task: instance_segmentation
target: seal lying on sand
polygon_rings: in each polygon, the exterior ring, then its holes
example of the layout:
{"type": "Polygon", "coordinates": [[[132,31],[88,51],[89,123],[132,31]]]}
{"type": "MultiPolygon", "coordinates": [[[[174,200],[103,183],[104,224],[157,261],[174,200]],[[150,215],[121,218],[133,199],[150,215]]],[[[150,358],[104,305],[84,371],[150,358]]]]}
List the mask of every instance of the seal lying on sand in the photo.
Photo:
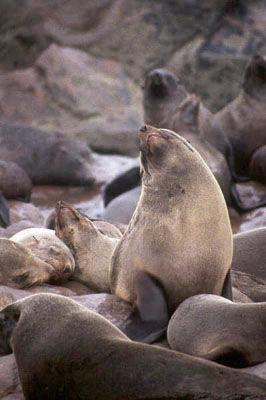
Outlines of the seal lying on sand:
{"type": "Polygon", "coordinates": [[[32,128],[6,124],[0,124],[0,159],[6,161],[11,161],[17,163],[28,175],[34,184],[49,184],[72,185],[92,185],[96,179],[92,176],[91,157],[91,152],[88,146],[82,142],[62,135],[45,132],[32,128]]]}
{"type": "Polygon", "coordinates": [[[62,280],[67,279],[73,274],[75,267],[75,262],[72,254],[70,250],[61,239],[60,239],[55,235],[55,231],[53,230],[42,228],[28,228],[30,229],[25,229],[17,233],[9,239],[11,240],[24,245],[31,250],[32,253],[37,257],[41,259],[53,267],[56,271],[58,276],[56,280],[62,280]]]}
{"type": "Polygon", "coordinates": [[[165,295],[170,315],[174,312],[177,306],[185,299],[195,294],[204,293],[222,294],[226,277],[229,273],[232,260],[232,233],[225,201],[220,188],[212,173],[196,150],[182,137],[169,130],[159,129],[146,125],[139,132],[141,152],[142,176],[142,192],[138,205],[126,231],[116,248],[112,256],[110,276],[111,282],[111,292],[124,300],[137,304],[143,319],[161,319],[163,324],[167,323],[168,317],[163,301],[158,303],[158,290],[160,287],[165,295]]]}
{"type": "Polygon", "coordinates": [[[232,399],[249,397],[264,396],[266,391],[265,380],[206,361],[169,350],[130,341],[122,332],[104,318],[70,299],[58,295],[38,294],[26,298],[10,305],[0,312],[0,333],[7,342],[14,353],[24,394],[27,400],[81,400],[100,399],[119,400],[156,399],[207,398],[214,399],[228,398],[232,399]]]}
{"type": "Polygon", "coordinates": [[[266,361],[266,340],[265,336],[266,314],[266,303],[254,303],[238,304],[231,301],[220,296],[201,294],[190,298],[184,301],[177,309],[169,322],[167,334],[169,344],[172,349],[196,356],[200,357],[233,367],[244,367],[254,365],[266,361]]]}

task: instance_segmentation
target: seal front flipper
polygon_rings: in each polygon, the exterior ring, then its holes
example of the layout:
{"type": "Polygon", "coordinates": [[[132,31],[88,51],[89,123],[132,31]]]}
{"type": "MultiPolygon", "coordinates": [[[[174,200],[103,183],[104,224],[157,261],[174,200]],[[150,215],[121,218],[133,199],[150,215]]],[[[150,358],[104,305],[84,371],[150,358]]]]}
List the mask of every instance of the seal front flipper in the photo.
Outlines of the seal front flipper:
{"type": "Polygon", "coordinates": [[[223,365],[234,368],[244,368],[250,366],[250,363],[247,356],[246,351],[240,351],[242,350],[229,345],[225,345],[223,346],[217,347],[213,349],[206,354],[200,357],[210,361],[216,362],[223,365]]]}
{"type": "Polygon", "coordinates": [[[139,270],[135,277],[134,284],[136,296],[135,302],[136,308],[126,322],[125,329],[122,329],[127,336],[133,340],[145,343],[151,343],[161,337],[166,330],[169,319],[168,309],[165,295],[163,289],[158,281],[148,273],[139,270]]]}
{"type": "Polygon", "coordinates": [[[121,194],[130,190],[134,188],[140,184],[140,178],[141,180],[140,171],[140,167],[136,166],[119,175],[106,185],[104,189],[103,194],[104,206],[106,207],[113,199],[121,194]]]}
{"type": "Polygon", "coordinates": [[[232,301],[233,301],[232,285],[231,278],[231,269],[230,269],[227,274],[225,279],[223,287],[221,296],[226,298],[232,301]]]}

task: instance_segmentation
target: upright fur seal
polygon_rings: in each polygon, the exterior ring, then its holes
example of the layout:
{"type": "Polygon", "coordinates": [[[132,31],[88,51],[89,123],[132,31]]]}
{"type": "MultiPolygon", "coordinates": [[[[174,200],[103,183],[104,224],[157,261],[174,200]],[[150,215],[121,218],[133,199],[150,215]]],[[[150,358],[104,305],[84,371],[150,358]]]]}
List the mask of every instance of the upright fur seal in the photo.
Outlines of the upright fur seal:
{"type": "Polygon", "coordinates": [[[254,303],[238,304],[219,296],[203,294],[186,299],[177,309],[169,322],[167,334],[169,343],[172,349],[234,367],[245,367],[257,364],[266,361],[266,340],[265,336],[266,316],[266,303],[254,303]]]}
{"type": "Polygon", "coordinates": [[[211,362],[154,346],[131,342],[122,332],[104,318],[70,299],[62,296],[47,294],[37,294],[13,303],[0,312],[0,334],[8,343],[15,356],[20,379],[26,400],[117,400],[126,399],[130,400],[157,399],[195,399],[204,398],[214,400],[248,398],[263,398],[266,392],[266,380],[224,367],[211,362]]]}
{"type": "Polygon", "coordinates": [[[211,134],[208,135],[211,140],[211,135],[216,136],[217,132],[226,135],[233,147],[237,172],[244,174],[248,174],[251,178],[266,182],[266,116],[265,112],[266,102],[266,61],[264,57],[260,56],[253,56],[247,66],[245,72],[242,88],[237,98],[230,103],[217,113],[214,117],[211,130],[211,134]]]}
{"type": "Polygon", "coordinates": [[[123,299],[137,304],[144,319],[159,318],[157,311],[164,322],[169,319],[161,305],[155,305],[159,308],[154,312],[153,301],[158,297],[153,294],[154,286],[159,285],[165,293],[170,314],[174,312],[177,306],[186,298],[198,293],[210,293],[221,295],[226,277],[229,272],[232,260],[232,233],[226,204],[220,188],[212,173],[199,154],[184,138],[173,132],[165,129],[159,129],[146,125],[140,129],[139,133],[141,153],[142,191],[138,205],[127,229],[114,252],[111,263],[111,292],[123,299]]]}

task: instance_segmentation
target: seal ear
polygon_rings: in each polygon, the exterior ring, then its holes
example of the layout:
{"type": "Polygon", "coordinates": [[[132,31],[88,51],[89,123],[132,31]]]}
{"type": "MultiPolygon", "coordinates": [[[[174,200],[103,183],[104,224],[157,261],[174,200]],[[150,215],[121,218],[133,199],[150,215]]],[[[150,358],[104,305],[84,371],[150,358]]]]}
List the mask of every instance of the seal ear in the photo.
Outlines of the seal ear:
{"type": "Polygon", "coordinates": [[[228,345],[223,345],[225,346],[221,346],[217,347],[210,351],[205,355],[204,355],[200,357],[229,367],[238,368],[242,368],[250,366],[251,364],[248,357],[247,352],[232,346],[228,345]]]}

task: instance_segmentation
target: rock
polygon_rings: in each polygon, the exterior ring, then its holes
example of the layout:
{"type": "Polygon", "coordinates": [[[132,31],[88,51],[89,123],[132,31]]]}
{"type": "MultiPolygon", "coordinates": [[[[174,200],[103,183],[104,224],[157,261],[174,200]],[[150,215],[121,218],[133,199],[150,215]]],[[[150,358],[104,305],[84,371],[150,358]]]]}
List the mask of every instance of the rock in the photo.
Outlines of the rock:
{"type": "Polygon", "coordinates": [[[3,121],[27,125],[33,125],[46,131],[61,132],[73,138],[84,140],[95,149],[105,152],[136,155],[138,150],[137,132],[141,124],[142,117],[141,110],[141,95],[140,90],[126,75],[122,67],[116,62],[109,60],[99,60],[80,50],[60,47],[53,44],[37,59],[33,68],[9,73],[0,78],[0,89],[2,93],[0,104],[3,121]],[[23,98],[23,107],[20,106],[23,98]]]}
{"type": "Polygon", "coordinates": [[[31,222],[37,227],[42,227],[44,223],[44,218],[40,210],[32,204],[30,203],[24,203],[17,201],[13,200],[9,201],[10,216],[10,220],[11,224],[14,224],[23,220],[24,221],[31,222]]]}
{"type": "Polygon", "coordinates": [[[13,162],[0,161],[0,189],[5,197],[8,199],[14,199],[28,201],[30,200],[31,191],[32,187],[32,183],[29,177],[25,171],[17,164],[13,162]]]}

